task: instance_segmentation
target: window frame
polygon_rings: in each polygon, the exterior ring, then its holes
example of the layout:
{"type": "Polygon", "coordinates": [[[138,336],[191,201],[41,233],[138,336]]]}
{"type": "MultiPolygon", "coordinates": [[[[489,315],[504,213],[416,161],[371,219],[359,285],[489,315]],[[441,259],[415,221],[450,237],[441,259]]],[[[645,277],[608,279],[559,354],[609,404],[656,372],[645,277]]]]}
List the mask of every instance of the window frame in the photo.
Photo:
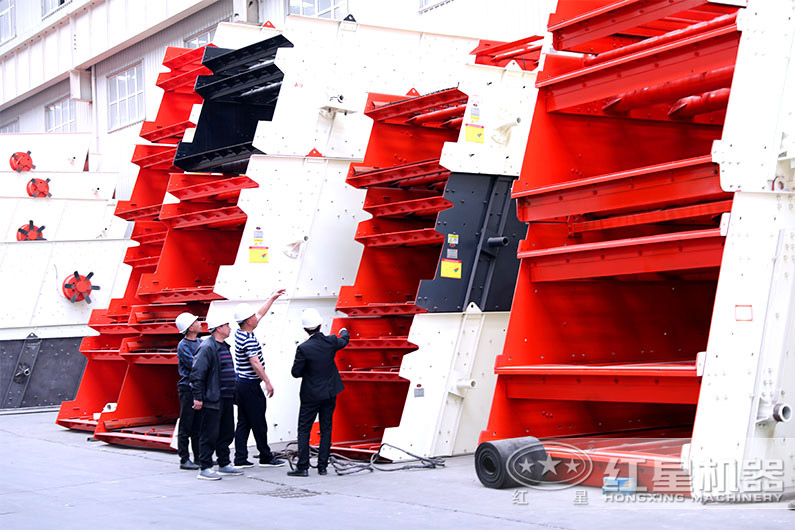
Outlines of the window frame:
{"type": "MultiPolygon", "coordinates": [[[[15,38],[16,36],[16,22],[15,18],[16,6],[16,0],[8,0],[9,4],[7,8],[0,13],[0,20],[2,20],[2,17],[7,16],[9,20],[10,34],[4,38],[0,33],[0,45],[1,45],[15,38]]],[[[0,21],[0,26],[2,23],[0,21]]]]}
{"type": "Polygon", "coordinates": [[[0,125],[0,134],[17,134],[20,132],[19,125],[19,117],[7,122],[0,125]],[[3,130],[13,125],[16,125],[16,130],[5,131],[3,130]]]}
{"type": "Polygon", "coordinates": [[[308,14],[304,13],[303,0],[298,0],[298,7],[299,11],[296,13],[291,13],[291,4],[293,0],[286,0],[286,6],[288,15],[295,15],[306,16],[331,20],[341,20],[350,13],[348,0],[328,0],[330,6],[322,10],[319,9],[319,0],[314,0],[314,6],[312,14],[308,14]],[[335,17],[335,11],[339,10],[340,14],[339,18],[335,17]],[[325,17],[326,14],[330,16],[325,17]]]}
{"type": "Polygon", "coordinates": [[[68,5],[73,0],[65,0],[62,4],[51,7],[47,6],[51,3],[55,3],[60,0],[41,0],[41,15],[42,19],[47,17],[68,5]]]}
{"type": "MultiPolygon", "coordinates": [[[[76,132],[76,108],[75,101],[71,98],[69,94],[67,94],[49,103],[44,107],[45,113],[45,131],[48,133],[53,133],[76,132]],[[59,104],[63,104],[67,104],[69,119],[65,122],[61,122],[56,126],[52,127],[47,122],[50,109],[59,104]],[[64,126],[69,126],[68,130],[64,130],[64,126]]],[[[63,115],[63,111],[61,109],[61,116],[63,115]]]]}
{"type": "Polygon", "coordinates": [[[194,49],[204,46],[212,42],[213,39],[218,26],[218,24],[214,25],[214,26],[207,28],[184,39],[183,40],[184,47],[194,49]],[[207,43],[202,44],[198,43],[198,39],[206,35],[209,37],[207,43]],[[197,41],[197,45],[195,47],[190,45],[193,40],[197,41]]]}
{"type": "Polygon", "coordinates": [[[450,3],[454,0],[418,0],[419,5],[418,12],[421,14],[442,6],[446,4],[450,3]]]}
{"type": "Polygon", "coordinates": [[[143,60],[142,59],[116,70],[105,76],[107,88],[106,86],[108,129],[107,127],[107,132],[114,132],[138,123],[145,121],[146,111],[146,103],[143,60]],[[116,98],[114,101],[111,96],[111,80],[117,80],[119,76],[134,70],[140,66],[140,77],[136,74],[136,89],[132,97],[128,91],[123,99],[118,97],[118,81],[116,88],[116,98]],[[112,110],[114,104],[119,105],[123,100],[128,111],[129,109],[128,101],[132,99],[136,99],[136,109],[141,111],[133,118],[127,117],[126,121],[121,121],[121,114],[118,114],[118,121],[115,125],[112,120],[112,110]],[[141,97],[141,102],[140,109],[137,100],[139,94],[141,97]]]}

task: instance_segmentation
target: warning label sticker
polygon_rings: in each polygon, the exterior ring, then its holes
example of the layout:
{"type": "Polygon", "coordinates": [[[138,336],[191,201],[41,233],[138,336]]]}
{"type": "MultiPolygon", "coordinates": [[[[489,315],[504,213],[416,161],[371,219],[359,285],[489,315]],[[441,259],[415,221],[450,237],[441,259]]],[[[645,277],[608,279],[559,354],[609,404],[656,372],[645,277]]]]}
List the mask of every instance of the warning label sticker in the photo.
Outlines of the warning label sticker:
{"type": "Polygon", "coordinates": [[[462,262],[459,260],[441,259],[441,277],[446,278],[461,279],[462,275],[462,262]]]}
{"type": "Polygon", "coordinates": [[[262,246],[249,246],[249,263],[269,263],[269,248],[262,246]]]}
{"type": "Polygon", "coordinates": [[[482,125],[472,124],[465,124],[465,141],[469,142],[480,143],[484,143],[484,128],[482,125]]]}
{"type": "Polygon", "coordinates": [[[453,246],[457,245],[459,241],[459,237],[458,234],[448,234],[447,239],[447,241],[448,245],[453,246]]]}

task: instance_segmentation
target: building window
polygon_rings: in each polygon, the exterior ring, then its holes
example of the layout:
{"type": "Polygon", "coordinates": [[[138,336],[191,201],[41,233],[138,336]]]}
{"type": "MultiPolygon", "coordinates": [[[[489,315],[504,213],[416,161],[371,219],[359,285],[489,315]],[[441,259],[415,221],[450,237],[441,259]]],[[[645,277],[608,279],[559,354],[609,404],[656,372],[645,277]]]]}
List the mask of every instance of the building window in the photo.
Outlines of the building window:
{"type": "Polygon", "coordinates": [[[76,127],[75,110],[75,102],[67,96],[62,99],[51,104],[45,107],[46,132],[74,132],[76,127]]]}
{"type": "Polygon", "coordinates": [[[143,89],[143,77],[142,64],[138,64],[116,74],[108,76],[108,97],[109,131],[143,120],[145,115],[143,89]]]}
{"type": "Polygon", "coordinates": [[[42,0],[42,17],[46,16],[53,12],[62,6],[71,2],[71,0],[42,0]]]}
{"type": "Polygon", "coordinates": [[[454,0],[419,0],[419,12],[421,13],[433,9],[442,5],[447,4],[454,0]]]}
{"type": "Polygon", "coordinates": [[[0,134],[4,134],[19,133],[19,121],[20,120],[16,119],[1,126],[0,127],[0,134]]]}
{"type": "Polygon", "coordinates": [[[213,28],[205,31],[185,40],[185,47],[194,49],[210,44],[215,36],[216,28],[213,28]]]}
{"type": "Polygon", "coordinates": [[[15,0],[0,0],[0,44],[15,37],[15,20],[14,16],[15,0]]]}
{"type": "Polygon", "coordinates": [[[289,8],[288,13],[292,15],[300,15],[331,19],[341,19],[348,15],[348,4],[347,0],[289,0],[289,8]]]}

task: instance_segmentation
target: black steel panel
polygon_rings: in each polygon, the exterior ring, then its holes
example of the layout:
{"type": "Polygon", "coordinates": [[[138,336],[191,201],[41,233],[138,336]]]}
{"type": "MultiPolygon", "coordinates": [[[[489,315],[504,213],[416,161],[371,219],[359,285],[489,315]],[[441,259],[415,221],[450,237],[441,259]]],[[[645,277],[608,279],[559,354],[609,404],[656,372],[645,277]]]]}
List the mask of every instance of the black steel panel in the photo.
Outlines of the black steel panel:
{"type": "MultiPolygon", "coordinates": [[[[22,378],[19,364],[31,364],[20,358],[25,340],[0,341],[0,398],[13,398],[10,404],[20,407],[35,407],[61,404],[62,401],[74,399],[87,359],[78,351],[82,338],[76,338],[63,338],[41,339],[35,361],[29,376],[22,378]],[[8,396],[10,390],[12,394],[23,386],[25,387],[21,399],[14,395],[8,396]],[[21,382],[14,382],[15,375],[21,382]]],[[[9,408],[4,401],[1,408],[9,408]]]]}
{"type": "Polygon", "coordinates": [[[174,165],[185,171],[232,173],[244,173],[251,155],[261,153],[253,147],[253,140],[258,122],[272,119],[284,75],[275,65],[276,50],[281,47],[292,47],[292,43],[280,35],[237,50],[208,47],[205,51],[203,62],[214,74],[207,76],[198,76],[194,89],[205,99],[192,141],[179,143],[174,161],[174,165]]]}
{"type": "Polygon", "coordinates": [[[472,301],[484,311],[510,311],[519,264],[516,254],[519,241],[524,237],[527,226],[516,218],[515,201],[509,196],[514,178],[504,176],[460,173],[451,173],[443,196],[455,205],[440,213],[437,219],[436,230],[446,236],[434,280],[422,280],[418,293],[417,304],[430,312],[462,312],[472,301]],[[453,267],[459,262],[461,278],[443,277],[443,260],[449,260],[448,265],[453,267]]]}

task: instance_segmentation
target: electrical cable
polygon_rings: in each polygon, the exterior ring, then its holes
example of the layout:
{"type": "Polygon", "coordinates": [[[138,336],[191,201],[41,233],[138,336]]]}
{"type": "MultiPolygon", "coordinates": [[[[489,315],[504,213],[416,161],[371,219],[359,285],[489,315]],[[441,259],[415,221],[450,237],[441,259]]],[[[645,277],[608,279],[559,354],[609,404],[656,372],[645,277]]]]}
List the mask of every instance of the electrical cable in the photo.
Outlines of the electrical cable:
{"type": "MultiPolygon", "coordinates": [[[[422,457],[390,444],[382,443],[376,452],[372,454],[368,460],[358,460],[336,453],[331,453],[329,463],[338,475],[348,475],[366,471],[372,472],[377,471],[388,472],[415,469],[432,469],[445,466],[445,460],[440,457],[422,457]],[[389,447],[412,458],[398,463],[391,463],[380,454],[384,447],[389,447]]],[[[275,457],[285,459],[289,464],[291,469],[295,469],[299,451],[290,447],[297,445],[297,442],[289,442],[283,451],[274,453],[275,457]]],[[[314,447],[310,447],[310,456],[317,457],[318,450],[314,447]]],[[[317,466],[310,463],[310,467],[316,468],[317,466]]]]}

